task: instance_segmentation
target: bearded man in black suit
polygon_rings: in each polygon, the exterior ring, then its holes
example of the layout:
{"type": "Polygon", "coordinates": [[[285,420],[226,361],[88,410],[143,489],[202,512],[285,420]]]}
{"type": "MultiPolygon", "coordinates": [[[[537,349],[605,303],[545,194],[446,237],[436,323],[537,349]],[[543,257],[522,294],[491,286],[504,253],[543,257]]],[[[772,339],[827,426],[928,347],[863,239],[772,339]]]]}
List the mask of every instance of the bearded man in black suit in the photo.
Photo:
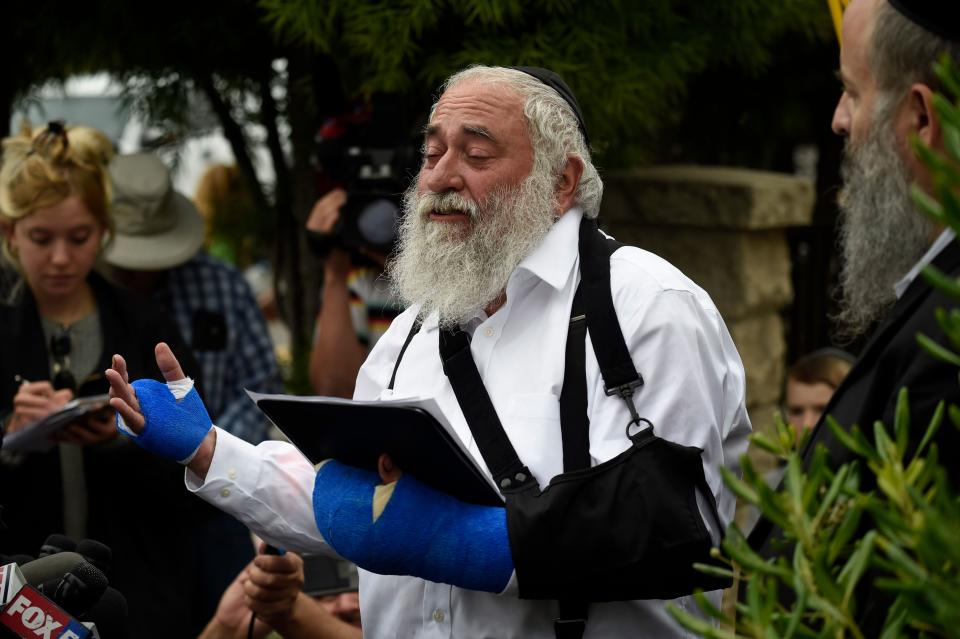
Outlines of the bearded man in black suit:
{"type": "MultiPolygon", "coordinates": [[[[960,66],[960,13],[952,2],[927,2],[920,0],[854,0],[844,13],[839,75],[844,88],[833,118],[832,130],[846,138],[840,198],[843,265],[841,275],[842,309],[838,319],[840,331],[853,338],[877,326],[861,356],[825,411],[846,428],[858,423],[871,439],[873,423],[878,419],[891,428],[899,389],[908,388],[913,429],[918,440],[941,398],[960,404],[957,368],[936,360],[918,346],[916,335],[920,332],[944,344],[948,341],[934,319],[935,309],[957,305],[936,291],[920,275],[921,268],[930,263],[949,275],[960,276],[960,245],[951,229],[945,229],[920,212],[911,197],[911,184],[933,193],[932,173],[914,154],[909,141],[914,137],[935,150],[944,150],[942,127],[933,105],[933,94],[941,88],[932,66],[945,54],[960,66]]],[[[854,456],[838,442],[821,419],[806,452],[808,457],[818,443],[826,444],[836,465],[854,456]]],[[[945,424],[939,431],[941,459],[957,448],[957,430],[945,424]]],[[[950,468],[954,484],[960,473],[950,468]]]]}

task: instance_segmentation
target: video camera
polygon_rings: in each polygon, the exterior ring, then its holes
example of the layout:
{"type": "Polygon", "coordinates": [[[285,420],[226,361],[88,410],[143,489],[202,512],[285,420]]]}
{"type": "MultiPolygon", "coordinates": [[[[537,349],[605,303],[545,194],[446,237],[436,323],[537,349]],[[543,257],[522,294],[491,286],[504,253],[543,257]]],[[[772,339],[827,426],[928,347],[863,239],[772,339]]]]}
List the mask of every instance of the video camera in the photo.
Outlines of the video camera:
{"type": "Polygon", "coordinates": [[[401,119],[384,117],[380,112],[375,123],[372,117],[372,111],[368,109],[329,119],[318,133],[316,151],[317,159],[327,179],[347,190],[347,202],[342,210],[339,222],[330,234],[309,233],[311,246],[322,257],[336,245],[355,252],[365,249],[384,254],[392,252],[402,211],[402,195],[419,166],[418,147],[412,136],[388,130],[387,126],[395,127],[401,119]]]}

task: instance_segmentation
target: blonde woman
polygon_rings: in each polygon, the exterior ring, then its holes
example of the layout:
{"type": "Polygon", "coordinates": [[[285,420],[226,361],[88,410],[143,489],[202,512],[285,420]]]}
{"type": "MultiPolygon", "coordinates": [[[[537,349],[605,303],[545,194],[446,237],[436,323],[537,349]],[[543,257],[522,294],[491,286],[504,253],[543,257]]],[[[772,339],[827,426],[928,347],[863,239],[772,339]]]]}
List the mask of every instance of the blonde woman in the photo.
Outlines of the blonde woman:
{"type": "MultiPolygon", "coordinates": [[[[53,123],[35,132],[26,131],[3,141],[3,164],[0,173],[0,222],[3,232],[3,253],[23,278],[16,297],[0,309],[0,415],[6,433],[16,432],[57,409],[75,396],[105,393],[108,387],[102,375],[114,352],[130,353],[142,376],[161,378],[153,356],[154,345],[161,340],[180,344],[179,353],[189,353],[171,320],[156,307],[109,284],[92,270],[113,229],[107,164],[114,153],[108,139],[97,130],[53,123]]],[[[141,623],[151,626],[142,636],[184,636],[169,610],[180,610],[177,603],[161,609],[159,603],[186,590],[180,573],[162,550],[178,540],[177,520],[198,507],[183,489],[182,472],[176,472],[129,443],[118,440],[111,409],[71,425],[59,434],[59,444],[44,452],[5,456],[0,473],[0,498],[8,531],[0,540],[0,552],[36,554],[48,534],[65,532],[76,539],[91,537],[110,545],[115,556],[109,582],[128,597],[132,630],[141,623]]]]}

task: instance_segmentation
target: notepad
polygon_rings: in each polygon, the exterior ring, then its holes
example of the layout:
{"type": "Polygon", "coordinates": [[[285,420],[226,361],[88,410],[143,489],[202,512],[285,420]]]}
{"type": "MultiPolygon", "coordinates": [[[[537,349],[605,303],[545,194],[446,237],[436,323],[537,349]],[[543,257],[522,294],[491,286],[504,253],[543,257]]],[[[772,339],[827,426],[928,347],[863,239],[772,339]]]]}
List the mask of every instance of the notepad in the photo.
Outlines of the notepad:
{"type": "Polygon", "coordinates": [[[52,413],[45,417],[30,423],[14,433],[5,434],[3,441],[3,450],[14,452],[41,452],[49,449],[56,443],[52,436],[68,425],[89,414],[100,410],[107,406],[109,398],[107,394],[100,394],[91,396],[76,398],[70,401],[57,411],[52,413]]]}
{"type": "Polygon", "coordinates": [[[337,398],[262,394],[248,391],[248,395],[302,454],[314,464],[331,458],[352,466],[376,470],[379,455],[388,453],[398,468],[430,486],[468,503],[502,506],[503,500],[493,481],[478,466],[461,442],[433,399],[414,399],[371,401],[356,401],[337,398]]]}

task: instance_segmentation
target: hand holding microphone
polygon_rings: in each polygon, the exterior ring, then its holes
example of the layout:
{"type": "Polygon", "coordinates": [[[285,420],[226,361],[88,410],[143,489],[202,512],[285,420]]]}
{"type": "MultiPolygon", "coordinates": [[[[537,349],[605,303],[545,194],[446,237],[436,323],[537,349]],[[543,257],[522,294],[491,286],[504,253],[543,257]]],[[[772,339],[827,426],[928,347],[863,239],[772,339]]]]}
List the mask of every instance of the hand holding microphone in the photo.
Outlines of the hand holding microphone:
{"type": "Polygon", "coordinates": [[[247,567],[247,579],[243,582],[244,602],[251,611],[271,625],[276,619],[289,615],[298,596],[302,595],[302,589],[305,578],[302,558],[295,553],[277,551],[261,541],[260,552],[247,567]]]}

